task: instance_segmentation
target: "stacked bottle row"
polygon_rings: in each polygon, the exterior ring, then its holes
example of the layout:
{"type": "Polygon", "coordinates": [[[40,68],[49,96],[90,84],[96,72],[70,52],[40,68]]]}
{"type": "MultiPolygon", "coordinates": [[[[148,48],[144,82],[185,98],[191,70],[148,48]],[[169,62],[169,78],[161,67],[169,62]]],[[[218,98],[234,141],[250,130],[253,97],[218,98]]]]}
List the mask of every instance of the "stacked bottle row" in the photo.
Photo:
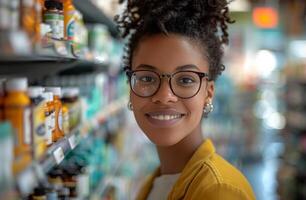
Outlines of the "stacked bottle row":
{"type": "Polygon", "coordinates": [[[120,73],[116,75],[108,75],[104,73],[88,73],[90,74],[70,75],[66,75],[54,77],[50,77],[45,80],[44,85],[57,85],[61,87],[76,87],[80,89],[80,96],[85,97],[85,107],[84,111],[85,119],[90,119],[97,114],[97,112],[101,110],[101,108],[107,107],[113,100],[117,100],[124,96],[127,96],[127,94],[129,87],[126,81],[126,77],[124,73],[120,73]]]}
{"type": "MultiPolygon", "coordinates": [[[[82,16],[74,7],[71,0],[9,0],[0,0],[1,13],[0,30],[5,31],[7,30],[12,31],[21,30],[25,31],[27,35],[31,40],[34,44],[40,42],[40,38],[41,34],[47,29],[51,29],[51,36],[56,39],[67,39],[73,41],[74,39],[74,35],[80,28],[75,29],[76,24],[82,24],[82,16]]],[[[83,26],[84,29],[84,25],[79,25],[83,26]]]]}
{"type": "Polygon", "coordinates": [[[103,178],[114,170],[115,166],[114,162],[118,160],[118,151],[115,146],[116,139],[109,139],[122,134],[122,127],[125,120],[122,114],[118,114],[111,117],[107,120],[107,122],[96,131],[89,135],[87,139],[82,141],[65,159],[59,166],[52,169],[47,175],[48,183],[43,183],[38,186],[29,197],[29,199],[90,199],[94,194],[103,178]]]}
{"type": "Polygon", "coordinates": [[[281,161],[278,173],[278,192],[281,200],[289,199],[296,200],[302,199],[306,199],[306,181],[305,183],[306,177],[305,169],[306,165],[306,128],[305,124],[306,114],[305,110],[306,106],[304,99],[306,92],[306,85],[304,81],[292,80],[287,83],[286,90],[286,102],[287,106],[286,117],[286,126],[282,133],[283,138],[285,146],[284,151],[281,157],[281,161]]]}
{"type": "MultiPolygon", "coordinates": [[[[122,45],[111,37],[106,26],[98,24],[85,25],[82,14],[75,7],[72,0],[0,0],[0,31],[1,37],[7,36],[9,39],[14,35],[19,38],[20,45],[31,48],[23,48],[40,54],[40,49],[43,48],[52,46],[55,41],[66,41],[73,46],[73,51],[69,50],[70,47],[64,47],[62,43],[60,48],[67,48],[59,50],[63,54],[71,53],[74,55],[82,56],[89,60],[97,60],[102,62],[119,63],[121,57],[122,45]]],[[[5,45],[4,41],[0,41],[0,45],[5,45]]]]}
{"type": "MultiPolygon", "coordinates": [[[[45,155],[47,155],[53,144],[65,137],[65,141],[77,130],[96,116],[100,116],[99,113],[108,107],[108,105],[114,101],[126,96],[128,87],[124,74],[109,76],[103,73],[97,73],[93,74],[68,76],[49,78],[44,82],[40,82],[41,85],[49,85],[46,87],[34,86],[28,87],[28,83],[26,78],[14,78],[1,81],[0,104],[0,114],[1,118],[0,125],[0,158],[3,160],[4,166],[0,168],[0,199],[2,192],[6,193],[11,188],[15,178],[29,166],[34,161],[39,161],[45,159],[45,155]],[[58,85],[59,87],[48,87],[58,85]]],[[[86,129],[88,132],[80,134],[87,134],[92,128],[86,129]]]]}
{"type": "Polygon", "coordinates": [[[44,154],[48,146],[49,146],[61,139],[79,124],[81,123],[81,109],[79,97],[79,90],[76,88],[65,88],[62,92],[60,87],[28,87],[28,83],[26,78],[15,78],[7,80],[3,83],[4,87],[1,98],[2,98],[1,111],[1,120],[10,122],[15,132],[14,143],[14,157],[13,172],[15,175],[19,173],[30,164],[32,159],[39,160],[44,154]]]}

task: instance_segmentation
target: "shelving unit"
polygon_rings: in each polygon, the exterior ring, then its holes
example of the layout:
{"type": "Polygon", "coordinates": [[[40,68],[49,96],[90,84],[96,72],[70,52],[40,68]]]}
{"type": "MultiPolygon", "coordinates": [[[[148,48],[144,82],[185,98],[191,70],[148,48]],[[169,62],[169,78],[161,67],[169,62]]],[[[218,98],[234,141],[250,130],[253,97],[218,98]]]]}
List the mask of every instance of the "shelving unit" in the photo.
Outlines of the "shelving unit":
{"type": "MultiPolygon", "coordinates": [[[[99,61],[92,58],[87,58],[83,55],[77,55],[73,47],[69,42],[51,39],[51,43],[45,47],[40,46],[32,50],[28,49],[28,52],[20,52],[16,49],[10,48],[10,52],[4,52],[0,48],[0,74],[11,75],[21,75],[26,76],[33,80],[41,79],[45,76],[50,76],[55,75],[60,72],[78,68],[77,70],[83,70],[96,71],[108,71],[108,63],[104,63],[99,61]]],[[[22,48],[27,49],[26,45],[22,48]]]]}
{"type": "MultiPolygon", "coordinates": [[[[45,38],[41,44],[31,45],[24,31],[7,32],[0,31],[0,78],[7,78],[17,76],[27,77],[31,83],[42,82],[45,78],[60,75],[70,75],[102,72],[107,73],[111,67],[109,63],[95,59],[90,51],[80,52],[68,41],[60,40],[49,38],[45,38]]],[[[108,118],[117,113],[124,108],[127,103],[127,97],[124,96],[106,106],[92,118],[84,122],[69,134],[50,146],[44,156],[39,161],[34,161],[23,171],[14,178],[15,187],[18,191],[17,198],[27,198],[37,186],[41,186],[48,185],[47,174],[55,167],[60,165],[65,158],[78,147],[81,141],[86,140],[90,133],[97,130],[101,125],[107,122],[108,118]]],[[[89,0],[74,0],[74,6],[83,14],[85,24],[103,24],[107,26],[110,33],[116,41],[119,37],[119,33],[113,21],[108,17],[89,0]]],[[[102,179],[101,184],[107,184],[102,179]]],[[[17,192],[12,191],[13,195],[17,192]]]]}
{"type": "Polygon", "coordinates": [[[86,23],[90,23],[95,24],[97,23],[106,25],[108,28],[113,37],[118,38],[119,38],[119,32],[114,22],[108,17],[96,6],[89,0],[74,0],[74,3],[77,9],[80,10],[83,14],[84,20],[86,23]]]}
{"type": "Polygon", "coordinates": [[[39,162],[35,162],[24,171],[17,176],[16,181],[17,186],[22,196],[26,196],[40,183],[44,183],[46,180],[45,174],[49,172],[52,168],[60,164],[69,153],[79,144],[82,139],[86,138],[87,134],[92,130],[96,129],[100,125],[105,122],[107,118],[118,112],[125,107],[127,99],[126,97],[122,97],[122,98],[112,103],[96,115],[93,119],[89,120],[81,125],[65,137],[51,146],[48,150],[45,156],[39,162]],[[33,181],[29,183],[29,179],[33,181]]]}
{"type": "MultiPolygon", "coordinates": [[[[43,77],[47,75],[54,75],[62,71],[75,68],[76,67],[85,67],[92,68],[91,71],[99,70],[100,71],[107,71],[107,67],[110,63],[104,63],[98,60],[95,60],[92,55],[82,55],[74,49],[76,48],[67,41],[48,38],[48,44],[39,45],[32,47],[26,35],[23,31],[15,31],[13,32],[0,32],[0,74],[11,75],[23,75],[35,80],[43,77]]],[[[118,38],[119,34],[113,21],[108,17],[89,0],[74,0],[74,3],[77,9],[83,14],[85,23],[102,24],[106,25],[114,38],[118,38]]]]}

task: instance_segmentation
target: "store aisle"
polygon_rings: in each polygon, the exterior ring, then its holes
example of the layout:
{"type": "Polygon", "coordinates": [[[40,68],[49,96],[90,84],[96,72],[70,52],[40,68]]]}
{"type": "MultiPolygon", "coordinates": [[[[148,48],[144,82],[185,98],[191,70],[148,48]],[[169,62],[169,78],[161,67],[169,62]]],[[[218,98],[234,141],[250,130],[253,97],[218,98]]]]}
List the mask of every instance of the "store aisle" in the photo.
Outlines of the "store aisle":
{"type": "Polygon", "coordinates": [[[252,186],[258,200],[278,200],[277,191],[277,172],[279,164],[278,158],[282,150],[282,143],[278,142],[275,137],[270,137],[269,141],[264,145],[265,147],[263,151],[262,158],[252,161],[244,162],[241,169],[249,181],[252,186]]]}

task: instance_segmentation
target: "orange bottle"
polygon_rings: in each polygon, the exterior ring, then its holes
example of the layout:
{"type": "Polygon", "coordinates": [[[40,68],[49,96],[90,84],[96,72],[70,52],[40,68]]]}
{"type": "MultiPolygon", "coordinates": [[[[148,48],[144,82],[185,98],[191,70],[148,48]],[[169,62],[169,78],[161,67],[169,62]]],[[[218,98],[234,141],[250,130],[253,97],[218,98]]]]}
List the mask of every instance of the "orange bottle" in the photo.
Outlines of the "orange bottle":
{"type": "Polygon", "coordinates": [[[52,145],[53,141],[52,140],[52,132],[55,127],[55,109],[53,101],[53,93],[49,92],[45,92],[44,91],[43,96],[45,100],[45,104],[44,108],[45,112],[45,122],[46,132],[45,137],[46,145],[48,146],[52,145]]]}
{"type": "Polygon", "coordinates": [[[7,95],[4,99],[4,115],[5,119],[9,121],[14,129],[16,135],[15,140],[14,151],[15,159],[13,167],[14,174],[17,174],[22,170],[31,162],[31,132],[30,125],[31,127],[30,120],[30,100],[26,93],[27,91],[27,78],[15,78],[6,82],[5,86],[7,95]]]}
{"type": "Polygon", "coordinates": [[[70,41],[72,41],[74,40],[75,30],[75,23],[76,9],[73,4],[72,0],[65,0],[64,2],[63,0],[64,12],[64,22],[65,38],[70,41]]]}
{"type": "Polygon", "coordinates": [[[61,93],[61,88],[59,87],[47,87],[46,90],[48,92],[52,92],[54,96],[53,97],[53,101],[55,109],[55,126],[52,132],[52,141],[55,142],[64,137],[64,134],[62,130],[62,104],[60,99],[61,93]]]}

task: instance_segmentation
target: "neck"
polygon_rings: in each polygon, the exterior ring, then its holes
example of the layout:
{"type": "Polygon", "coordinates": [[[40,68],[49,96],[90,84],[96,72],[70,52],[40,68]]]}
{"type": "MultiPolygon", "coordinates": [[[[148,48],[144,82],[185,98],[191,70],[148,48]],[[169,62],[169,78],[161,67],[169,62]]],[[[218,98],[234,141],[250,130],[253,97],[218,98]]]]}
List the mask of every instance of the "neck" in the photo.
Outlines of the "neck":
{"type": "Polygon", "coordinates": [[[203,137],[201,133],[201,129],[200,126],[178,143],[174,145],[165,147],[163,146],[157,146],[157,150],[160,161],[161,167],[161,174],[171,174],[180,173],[183,169],[194,153],[197,149],[202,143],[203,141],[203,137]]]}

